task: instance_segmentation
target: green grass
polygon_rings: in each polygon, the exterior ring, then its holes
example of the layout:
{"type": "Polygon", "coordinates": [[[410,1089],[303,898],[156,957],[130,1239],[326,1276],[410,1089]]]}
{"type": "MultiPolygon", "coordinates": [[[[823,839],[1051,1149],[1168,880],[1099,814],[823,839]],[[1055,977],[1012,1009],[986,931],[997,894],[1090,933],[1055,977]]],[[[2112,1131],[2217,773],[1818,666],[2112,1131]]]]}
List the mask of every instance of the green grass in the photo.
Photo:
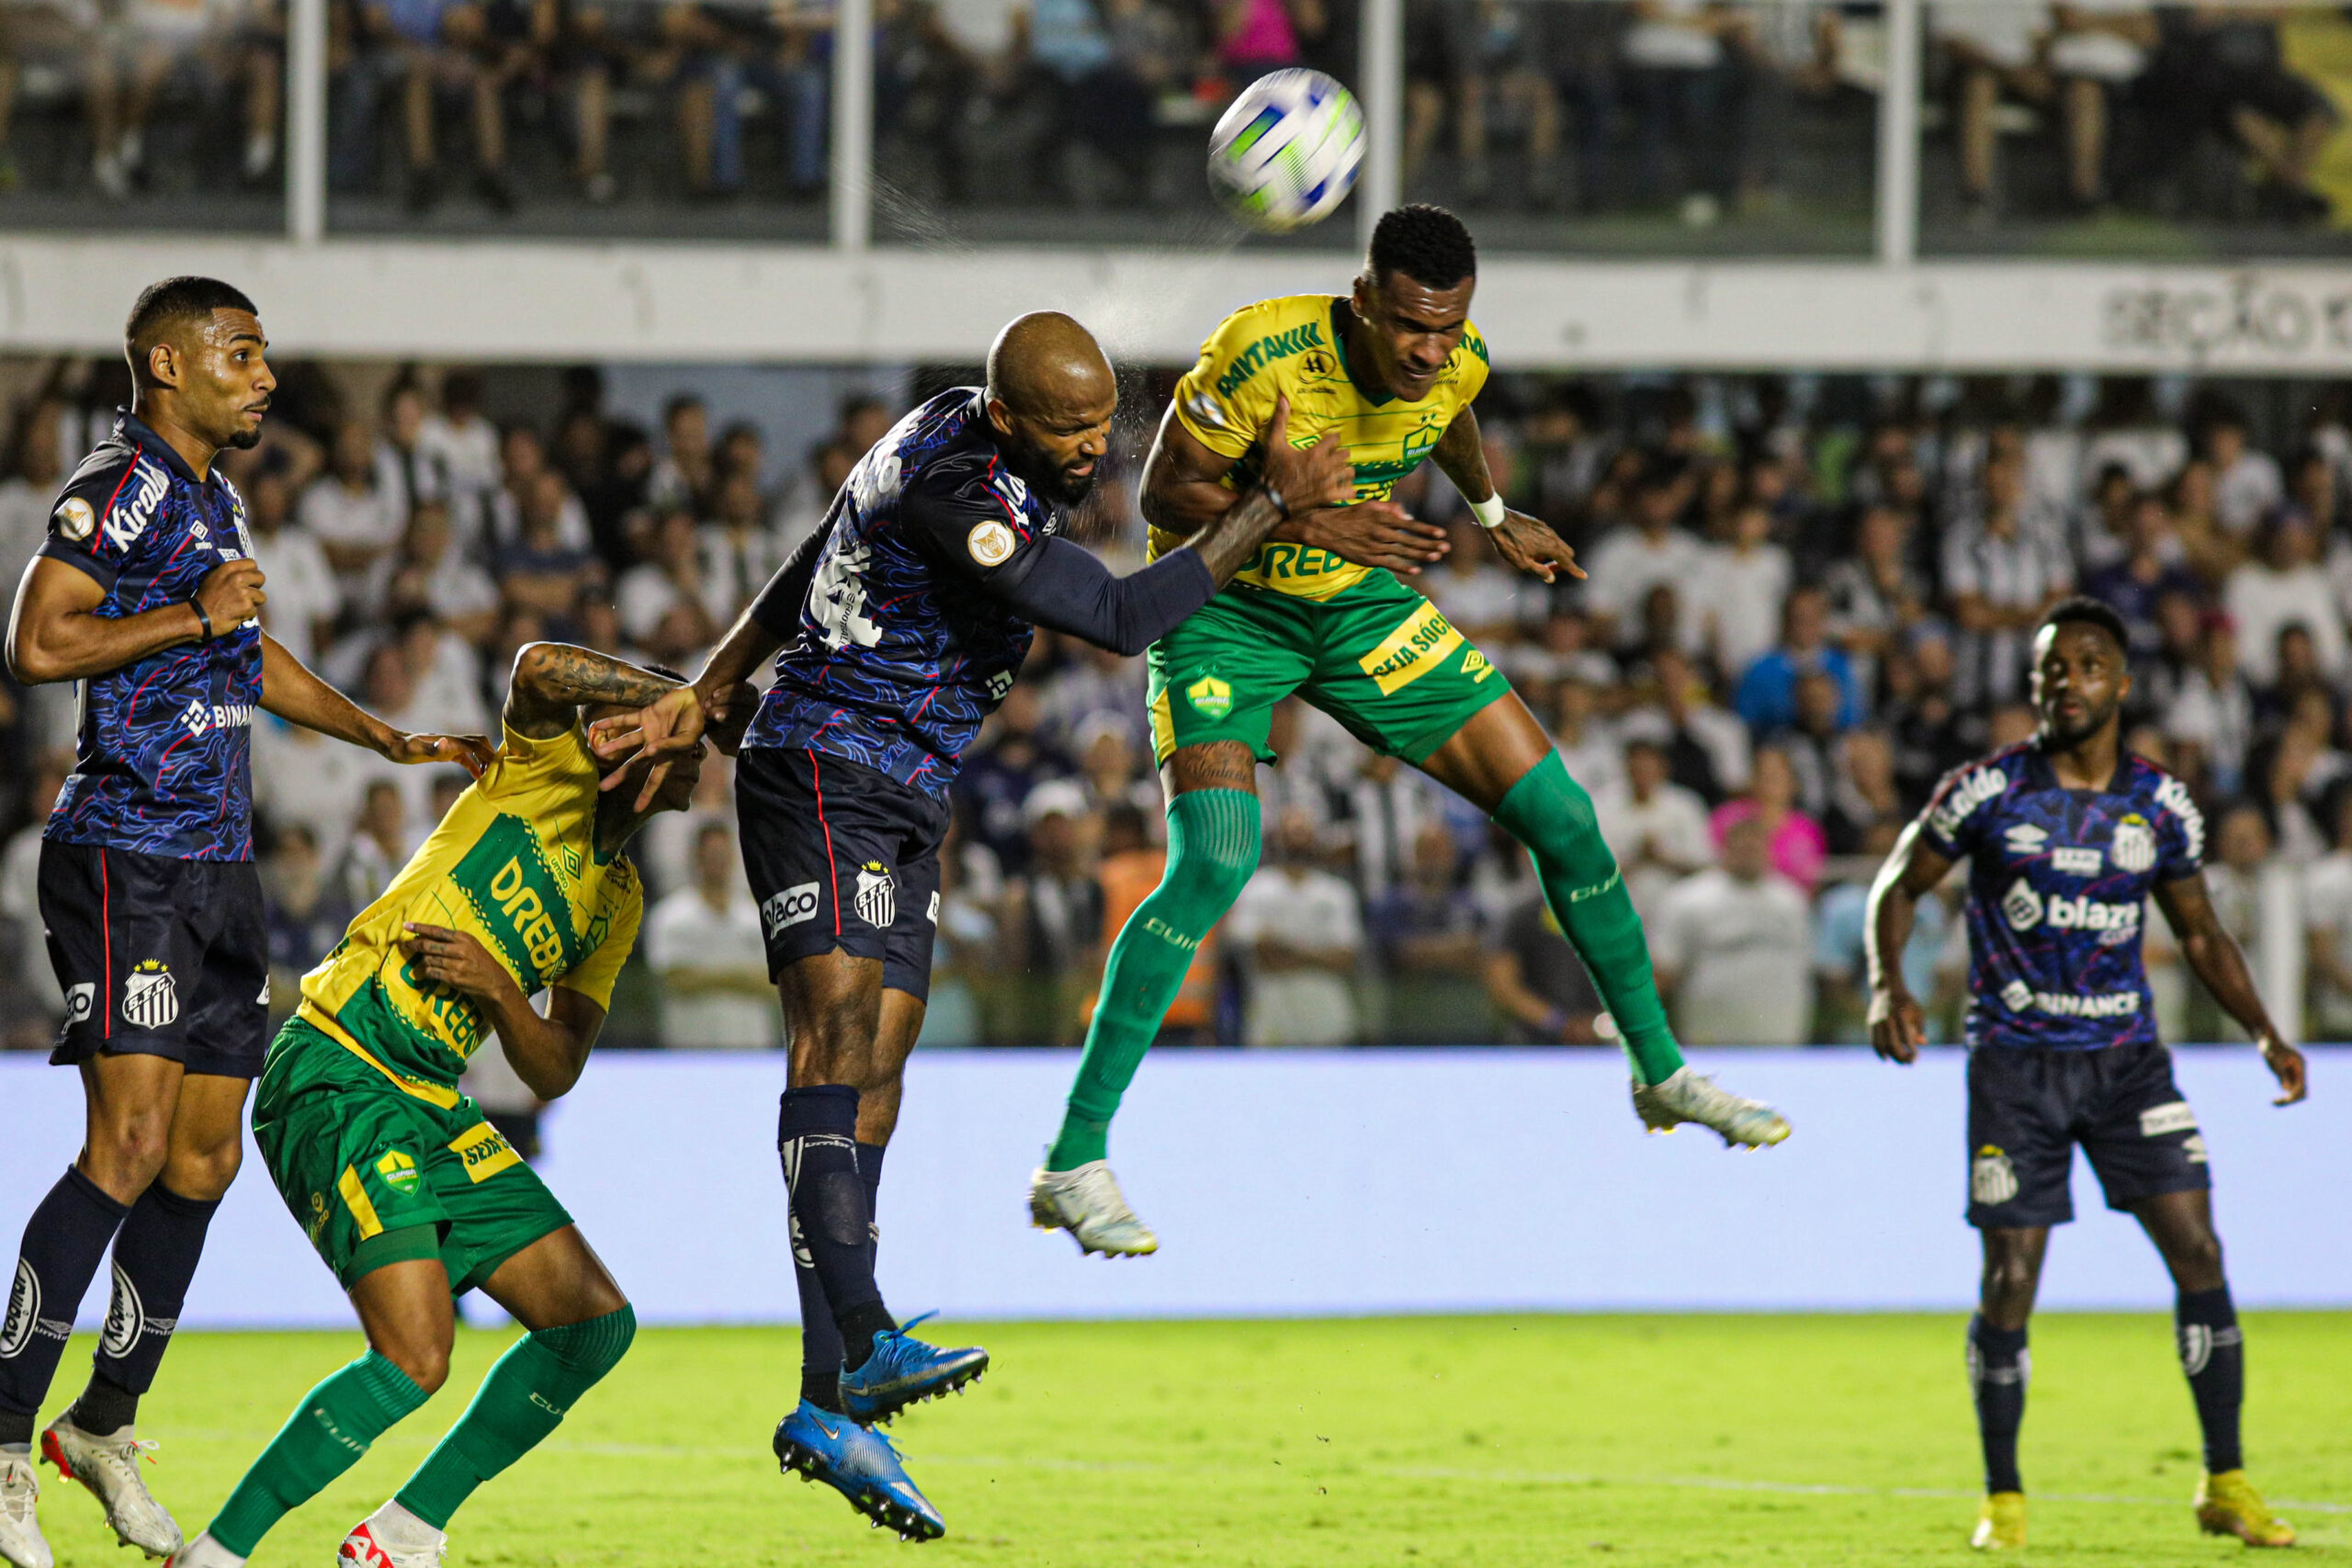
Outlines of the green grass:
{"type": "MultiPolygon", "coordinates": [[[[949,1539],[917,1550],[870,1530],[830,1491],[778,1478],[766,1440],[797,1377],[797,1341],[788,1330],[652,1330],[546,1446],[483,1490],[455,1523],[452,1565],[694,1565],[704,1568],[922,1562],[1113,1568],[1127,1565],[1512,1564],[1901,1564],[1963,1562],[1977,1473],[1957,1316],[1546,1316],[1296,1322],[984,1325],[996,1370],[968,1396],[916,1409],[896,1425],[913,1473],[949,1518],[949,1539]]],[[[2053,1314],[2039,1322],[2023,1465],[2035,1494],[2030,1562],[2153,1565],[2235,1562],[2242,1548],[2197,1536],[2186,1503],[2199,1474],[2193,1419],[2164,1317],[2053,1314]]],[[[356,1351],[356,1335],[188,1335],[175,1348],[141,1427],[164,1442],[152,1483],[189,1529],[198,1528],[304,1387],[356,1351]]],[[[2250,1317],[2252,1472],[2322,1559],[2352,1562],[2352,1314],[2262,1314],[2250,1317]]],[[[390,1494],[461,1407],[505,1336],[467,1332],[448,1389],[266,1541],[255,1562],[327,1568],[340,1533],[390,1494]]],[[[42,1511],[62,1565],[130,1565],[85,1495],[51,1485],[42,1511]]]]}

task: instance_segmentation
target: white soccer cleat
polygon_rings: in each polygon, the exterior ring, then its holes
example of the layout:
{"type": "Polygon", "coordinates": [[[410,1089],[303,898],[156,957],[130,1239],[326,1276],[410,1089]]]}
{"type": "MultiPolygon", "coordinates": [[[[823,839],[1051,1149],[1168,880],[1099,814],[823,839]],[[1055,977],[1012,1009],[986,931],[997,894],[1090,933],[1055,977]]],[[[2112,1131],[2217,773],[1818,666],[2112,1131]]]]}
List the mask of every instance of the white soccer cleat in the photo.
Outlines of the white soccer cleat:
{"type": "Polygon", "coordinates": [[[123,1545],[137,1548],[152,1558],[165,1558],[179,1550],[185,1538],[168,1512],[152,1496],[140,1472],[141,1460],[157,1445],[136,1438],[130,1426],[107,1437],[91,1433],[75,1426],[69,1415],[59,1416],[41,1435],[41,1453],[66,1480],[80,1483],[102,1502],[107,1521],[123,1545]]]}
{"type": "Polygon", "coordinates": [[[351,1530],[340,1547],[335,1560],[337,1568],[444,1568],[448,1543],[446,1534],[424,1524],[395,1502],[390,1502],[351,1530]]]}
{"type": "Polygon", "coordinates": [[[0,1451],[0,1560],[15,1568],[54,1568],[54,1557],[39,1527],[36,1506],[40,1490],[31,1455],[0,1451]]]}
{"type": "Polygon", "coordinates": [[[1100,1252],[1108,1257],[1140,1256],[1157,1252],[1158,1238],[1129,1208],[1106,1161],[1097,1159],[1068,1171],[1035,1170],[1029,1193],[1033,1224],[1039,1229],[1068,1229],[1086,1254],[1100,1252]]]}
{"type": "Polygon", "coordinates": [[[247,1559],[231,1551],[205,1532],[200,1533],[167,1560],[164,1568],[244,1568],[247,1559]]]}
{"type": "Polygon", "coordinates": [[[1655,1087],[1634,1082],[1632,1100],[1648,1131],[1668,1133],[1685,1122],[1706,1126],[1722,1135],[1727,1146],[1764,1147],[1784,1141],[1792,1131],[1785,1119],[1767,1104],[1730,1093],[1686,1066],[1655,1087]]]}

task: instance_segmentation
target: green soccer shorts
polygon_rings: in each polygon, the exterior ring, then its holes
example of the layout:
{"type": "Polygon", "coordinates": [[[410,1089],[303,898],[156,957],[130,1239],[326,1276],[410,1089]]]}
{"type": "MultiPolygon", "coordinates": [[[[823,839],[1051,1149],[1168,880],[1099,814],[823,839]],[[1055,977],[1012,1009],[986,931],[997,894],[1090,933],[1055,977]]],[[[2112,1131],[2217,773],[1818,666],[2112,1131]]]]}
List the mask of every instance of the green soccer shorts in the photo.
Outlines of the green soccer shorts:
{"type": "Polygon", "coordinates": [[[1419,765],[1478,712],[1510,691],[1508,681],[1425,596],[1378,570],[1326,602],[1230,586],[1150,648],[1148,693],[1157,762],[1163,763],[1180,747],[1222,740],[1244,741],[1261,761],[1273,761],[1268,741],[1272,706],[1295,692],[1374,750],[1419,765]]]}
{"type": "Polygon", "coordinates": [[[458,1293],[479,1287],[508,1258],[572,1221],[566,1211],[470,1099],[450,1090],[447,1106],[407,1092],[323,1032],[298,1018],[283,1026],[270,1051],[254,1102],[253,1131],[272,1180],[323,1260],[346,1290],[368,1272],[392,1263],[438,1256],[458,1293]]]}

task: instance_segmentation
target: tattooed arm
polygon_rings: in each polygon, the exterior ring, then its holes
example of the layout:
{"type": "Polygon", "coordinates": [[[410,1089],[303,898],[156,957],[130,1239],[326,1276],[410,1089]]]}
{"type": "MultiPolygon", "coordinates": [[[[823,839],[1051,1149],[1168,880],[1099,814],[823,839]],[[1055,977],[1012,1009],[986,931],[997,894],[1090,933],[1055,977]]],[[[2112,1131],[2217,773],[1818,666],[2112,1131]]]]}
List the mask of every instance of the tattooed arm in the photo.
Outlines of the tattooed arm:
{"type": "Polygon", "coordinates": [[[542,642],[526,645],[517,653],[504,713],[504,723],[517,733],[533,739],[553,739],[571,729],[580,705],[640,708],[650,705],[681,683],[591,649],[558,643],[542,642]]]}

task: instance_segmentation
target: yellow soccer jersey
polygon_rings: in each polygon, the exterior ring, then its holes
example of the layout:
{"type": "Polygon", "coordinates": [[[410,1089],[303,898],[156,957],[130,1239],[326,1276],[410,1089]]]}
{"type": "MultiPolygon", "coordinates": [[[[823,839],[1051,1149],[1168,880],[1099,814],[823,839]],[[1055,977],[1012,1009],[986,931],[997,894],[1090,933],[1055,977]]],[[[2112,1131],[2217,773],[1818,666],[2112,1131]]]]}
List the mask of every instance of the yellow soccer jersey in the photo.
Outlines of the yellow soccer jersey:
{"type": "MultiPolygon", "coordinates": [[[[1385,500],[1421,463],[1459,412],[1474,402],[1488,374],[1487,345],[1472,324],[1426,397],[1414,403],[1367,391],[1352,378],[1338,325],[1345,301],[1337,297],[1319,294],[1278,298],[1228,315],[1204,344],[1199,361],[1175,389],[1176,418],[1204,446],[1240,465],[1224,482],[1235,490],[1254,479],[1254,461],[1280,394],[1290,400],[1289,441],[1296,446],[1309,446],[1327,431],[1335,432],[1353,457],[1357,502],[1385,500]]],[[[1233,581],[1312,600],[1328,600],[1364,578],[1371,570],[1298,544],[1273,541],[1263,545],[1233,581]]],[[[1182,543],[1177,536],[1154,528],[1150,541],[1154,557],[1182,543]]]]}
{"type": "Polygon", "coordinates": [[[642,893],[636,869],[625,855],[600,860],[592,847],[599,776],[582,726],[560,737],[536,740],[506,729],[503,749],[480,780],[468,788],[382,895],[356,918],[342,942],[303,980],[300,1015],[424,1099],[454,1100],[457,1081],[484,1035],[484,1023],[472,998],[414,976],[401,944],[407,922],[429,923],[471,933],[514,976],[526,996],[558,984],[608,1008],[616,976],[633,944],[641,919],[642,893]]]}

